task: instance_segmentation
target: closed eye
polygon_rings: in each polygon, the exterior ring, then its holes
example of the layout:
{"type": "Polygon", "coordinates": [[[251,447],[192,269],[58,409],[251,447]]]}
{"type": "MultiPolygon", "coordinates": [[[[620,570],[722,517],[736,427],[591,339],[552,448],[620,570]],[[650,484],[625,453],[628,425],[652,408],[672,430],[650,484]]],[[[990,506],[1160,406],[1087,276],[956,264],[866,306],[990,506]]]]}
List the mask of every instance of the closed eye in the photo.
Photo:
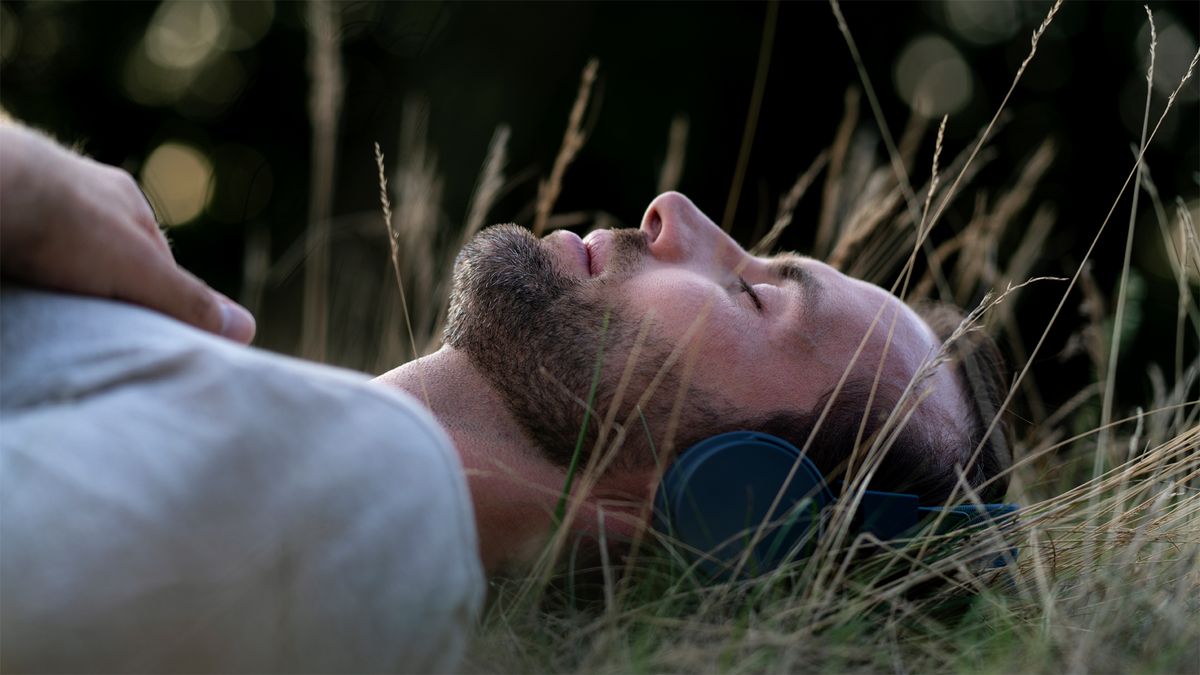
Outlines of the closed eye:
{"type": "Polygon", "coordinates": [[[762,312],[763,308],[762,302],[752,286],[749,285],[743,277],[739,276],[738,279],[741,291],[749,295],[757,311],[762,312]]]}

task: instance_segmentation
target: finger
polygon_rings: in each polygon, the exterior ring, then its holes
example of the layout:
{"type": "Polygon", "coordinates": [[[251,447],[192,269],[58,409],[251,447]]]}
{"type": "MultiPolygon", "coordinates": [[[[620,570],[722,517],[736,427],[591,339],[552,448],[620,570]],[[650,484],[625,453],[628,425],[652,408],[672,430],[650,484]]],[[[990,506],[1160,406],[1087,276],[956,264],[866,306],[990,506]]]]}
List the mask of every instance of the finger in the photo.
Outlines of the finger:
{"type": "Polygon", "coordinates": [[[156,247],[171,256],[171,248],[165,233],[157,218],[157,214],[147,193],[138,186],[136,191],[140,198],[135,200],[133,205],[135,220],[153,239],[156,247]]]}
{"type": "Polygon", "coordinates": [[[151,221],[143,224],[149,235],[153,240],[156,247],[160,250],[165,253],[173,259],[173,253],[168,239],[164,230],[155,222],[151,221]]]}
{"type": "Polygon", "coordinates": [[[232,312],[231,323],[226,332],[226,337],[248,345],[256,334],[256,321],[252,313],[247,309],[219,291],[210,290],[225,307],[226,311],[232,312]]]}
{"type": "Polygon", "coordinates": [[[242,344],[249,344],[253,339],[256,333],[256,322],[253,316],[248,310],[219,293],[214,291],[212,292],[217,295],[225,316],[224,321],[223,336],[242,344]]]}
{"type": "Polygon", "coordinates": [[[114,296],[161,312],[209,332],[224,336],[242,343],[248,343],[254,334],[254,322],[248,311],[230,302],[222,301],[214,291],[189,272],[176,265],[173,260],[143,246],[130,248],[127,263],[119,266],[113,280],[112,292],[114,296]]]}

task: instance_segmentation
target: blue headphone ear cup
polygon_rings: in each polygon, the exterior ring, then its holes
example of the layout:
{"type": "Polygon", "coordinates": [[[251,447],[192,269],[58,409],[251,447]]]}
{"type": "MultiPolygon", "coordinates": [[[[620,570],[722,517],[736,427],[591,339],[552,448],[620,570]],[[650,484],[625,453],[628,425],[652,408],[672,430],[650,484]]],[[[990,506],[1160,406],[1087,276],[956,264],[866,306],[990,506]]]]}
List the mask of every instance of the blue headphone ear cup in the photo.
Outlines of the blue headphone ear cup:
{"type": "Polygon", "coordinates": [[[761,524],[771,515],[743,570],[750,574],[766,571],[795,556],[797,548],[816,537],[821,510],[835,500],[817,468],[792,445],[776,437],[756,432],[732,432],[709,438],[684,452],[666,473],[655,497],[655,528],[681,542],[684,555],[695,561],[700,571],[710,578],[725,578],[738,563],[761,524]],[[790,483],[786,478],[796,468],[790,483]],[[770,512],[778,495],[778,506],[770,512]]]}

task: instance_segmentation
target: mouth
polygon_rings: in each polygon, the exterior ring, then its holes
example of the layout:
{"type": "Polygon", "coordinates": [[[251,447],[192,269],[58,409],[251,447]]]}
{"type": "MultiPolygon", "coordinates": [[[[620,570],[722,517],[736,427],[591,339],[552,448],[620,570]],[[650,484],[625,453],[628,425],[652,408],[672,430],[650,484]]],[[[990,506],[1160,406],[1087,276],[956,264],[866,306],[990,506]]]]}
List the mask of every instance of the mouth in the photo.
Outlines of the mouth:
{"type": "Polygon", "coordinates": [[[591,254],[588,247],[579,236],[567,230],[559,230],[543,239],[551,248],[560,268],[569,275],[587,278],[593,276],[591,268],[592,267],[591,254]]]}
{"type": "Polygon", "coordinates": [[[589,276],[595,277],[603,274],[607,268],[612,248],[612,230],[593,230],[583,238],[582,242],[587,252],[589,265],[588,266],[589,276]]]}
{"type": "Polygon", "coordinates": [[[570,231],[563,229],[546,236],[543,240],[552,253],[560,270],[570,276],[580,278],[593,278],[600,277],[611,271],[612,267],[621,256],[627,241],[618,241],[625,232],[606,229],[594,230],[582,238],[570,231]]]}

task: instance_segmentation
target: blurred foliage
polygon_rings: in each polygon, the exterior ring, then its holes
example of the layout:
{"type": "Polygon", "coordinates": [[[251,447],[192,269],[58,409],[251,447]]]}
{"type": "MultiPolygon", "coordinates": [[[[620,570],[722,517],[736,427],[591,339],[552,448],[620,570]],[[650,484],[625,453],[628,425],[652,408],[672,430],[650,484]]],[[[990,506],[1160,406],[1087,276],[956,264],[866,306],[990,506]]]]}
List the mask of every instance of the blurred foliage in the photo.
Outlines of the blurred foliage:
{"type": "MultiPolygon", "coordinates": [[[[372,144],[378,140],[392,165],[404,165],[419,139],[424,163],[441,177],[432,228],[439,241],[455,241],[492,136],[501,124],[509,126],[506,182],[489,220],[531,223],[538,181],[550,172],[584,64],[593,56],[601,62],[586,144],[566,174],[557,213],[581,213],[580,230],[595,222],[635,226],[657,187],[673,119],[686,120],[686,153],[677,187],[719,221],[731,190],[768,13],[761,3],[336,3],[343,90],[330,238],[336,275],[359,275],[363,291],[334,307],[334,323],[347,333],[394,300],[379,288],[389,275],[372,144]],[[403,109],[426,101],[407,142],[401,139],[403,109]]],[[[15,115],[138,175],[170,232],[179,261],[223,291],[251,305],[260,316],[260,346],[294,354],[298,349],[311,174],[309,27],[304,4],[260,0],[167,0],[160,3],[0,2],[0,101],[15,115]]],[[[963,229],[977,207],[998,200],[1045,138],[1056,141],[1054,158],[1018,219],[1032,219],[1033,209],[1048,204],[1058,216],[1031,275],[1069,275],[1111,206],[1130,167],[1141,124],[1148,42],[1145,14],[1137,3],[1067,3],[1046,34],[975,179],[940,225],[935,242],[963,229]]],[[[898,138],[913,113],[950,114],[945,153],[952,157],[968,146],[999,104],[1049,3],[938,1],[915,3],[851,3],[843,7],[892,132],[898,138]]],[[[732,233],[749,246],[769,227],[782,195],[835,135],[846,89],[860,80],[827,3],[783,3],[778,10],[765,86],[732,233]]],[[[1134,254],[1137,284],[1124,325],[1120,386],[1127,404],[1143,399],[1148,364],[1172,370],[1177,292],[1150,200],[1142,198],[1134,254]]],[[[1192,78],[1145,157],[1170,219],[1176,195],[1197,209],[1200,177],[1197,123],[1200,78],[1192,78]]],[[[1151,119],[1155,119],[1197,45],[1200,4],[1154,3],[1159,47],[1151,119]]],[[[1040,358],[1055,377],[1040,378],[1047,401],[1063,401],[1095,375],[1077,340],[1089,320],[1085,312],[1070,312],[1057,321],[1040,358]]],[[[1115,297],[1130,199],[1127,192],[1093,258],[1095,285],[1103,297],[1115,297]]],[[[810,196],[797,205],[795,223],[779,240],[783,249],[811,250],[820,199],[810,196]]],[[[1052,289],[1021,297],[1025,343],[1036,340],[1059,296],[1052,289]]],[[[864,102],[855,139],[884,156],[875,125],[864,102]]],[[[367,369],[386,366],[346,346],[330,352],[336,362],[367,369]]],[[[920,138],[915,166],[927,166],[933,142],[931,133],[920,138]]],[[[1017,226],[998,246],[1012,250],[1024,228],[1017,226]]],[[[1197,342],[1189,330],[1185,355],[1194,358],[1197,342]]]]}

